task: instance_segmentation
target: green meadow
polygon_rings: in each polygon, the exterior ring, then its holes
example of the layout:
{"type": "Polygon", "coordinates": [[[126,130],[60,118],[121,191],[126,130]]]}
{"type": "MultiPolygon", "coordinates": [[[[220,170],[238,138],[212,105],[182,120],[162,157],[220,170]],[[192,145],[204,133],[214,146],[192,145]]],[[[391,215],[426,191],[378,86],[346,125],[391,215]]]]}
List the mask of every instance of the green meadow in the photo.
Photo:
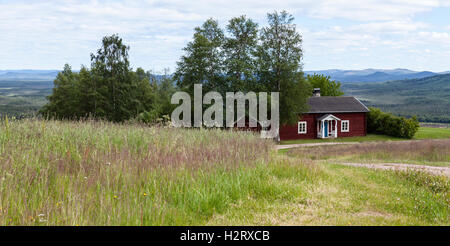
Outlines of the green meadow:
{"type": "MultiPolygon", "coordinates": [[[[73,122],[32,120],[2,121],[0,125],[0,225],[168,225],[449,225],[449,208],[450,202],[448,177],[431,175],[419,172],[383,171],[337,165],[333,157],[327,158],[305,156],[293,150],[281,155],[277,153],[273,142],[248,132],[198,129],[179,129],[131,124],[117,124],[94,121],[73,122]]],[[[449,156],[442,144],[434,147],[441,159],[431,159],[426,161],[446,162],[449,156]]],[[[423,132],[423,135],[436,135],[423,132]]]]}

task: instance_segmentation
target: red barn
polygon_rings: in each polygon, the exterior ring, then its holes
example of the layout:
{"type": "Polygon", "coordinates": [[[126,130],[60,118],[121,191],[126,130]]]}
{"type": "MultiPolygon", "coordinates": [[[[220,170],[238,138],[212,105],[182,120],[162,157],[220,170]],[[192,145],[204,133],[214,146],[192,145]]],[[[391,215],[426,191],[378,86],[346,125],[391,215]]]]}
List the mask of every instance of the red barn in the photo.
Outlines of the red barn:
{"type": "Polygon", "coordinates": [[[369,109],[357,99],[354,97],[341,96],[343,97],[320,96],[320,89],[314,89],[314,96],[308,99],[309,111],[303,115],[299,116],[299,120],[296,125],[289,125],[280,127],[280,140],[304,139],[331,138],[357,136],[365,136],[367,133],[367,113],[369,109]]]}

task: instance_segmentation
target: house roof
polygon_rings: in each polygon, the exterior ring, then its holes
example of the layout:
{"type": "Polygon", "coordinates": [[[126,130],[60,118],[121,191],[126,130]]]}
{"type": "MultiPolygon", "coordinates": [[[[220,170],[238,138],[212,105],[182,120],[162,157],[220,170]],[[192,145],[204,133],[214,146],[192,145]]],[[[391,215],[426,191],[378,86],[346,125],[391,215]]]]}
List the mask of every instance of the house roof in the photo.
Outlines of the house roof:
{"type": "Polygon", "coordinates": [[[345,97],[341,96],[337,97],[331,96],[322,96],[320,97],[311,97],[308,99],[309,111],[308,113],[340,113],[363,112],[369,112],[369,109],[357,99],[354,97],[345,97]]]}

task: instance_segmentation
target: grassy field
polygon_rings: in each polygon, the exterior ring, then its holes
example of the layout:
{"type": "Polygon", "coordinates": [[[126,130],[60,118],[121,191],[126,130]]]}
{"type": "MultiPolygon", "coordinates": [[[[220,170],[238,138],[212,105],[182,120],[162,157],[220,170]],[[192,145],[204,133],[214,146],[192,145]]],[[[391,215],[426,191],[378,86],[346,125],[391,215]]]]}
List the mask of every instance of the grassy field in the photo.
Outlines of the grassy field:
{"type": "Polygon", "coordinates": [[[318,161],[293,155],[279,155],[274,150],[274,143],[262,140],[252,133],[215,130],[189,130],[113,124],[101,122],[65,122],[31,120],[0,122],[0,225],[449,225],[449,189],[448,178],[418,173],[380,171],[335,165],[333,160],[318,161]]]}
{"type": "Polygon", "coordinates": [[[450,128],[442,128],[424,127],[420,127],[418,131],[414,137],[416,139],[435,139],[450,138],[450,128]]]}
{"type": "Polygon", "coordinates": [[[209,221],[207,225],[449,225],[449,208],[448,179],[426,175],[422,173],[413,173],[385,171],[375,171],[370,169],[346,167],[330,163],[316,164],[299,164],[295,161],[290,164],[285,163],[272,166],[267,170],[268,180],[277,191],[267,197],[251,196],[234,204],[225,214],[217,214],[209,221]]]}
{"type": "Polygon", "coordinates": [[[6,115],[10,116],[29,115],[35,114],[46,102],[46,97],[50,94],[53,87],[53,82],[51,81],[16,80],[0,80],[0,117],[6,115]]]}
{"type": "Polygon", "coordinates": [[[295,148],[285,150],[284,153],[297,158],[312,160],[330,160],[342,162],[374,163],[381,162],[405,163],[412,164],[424,164],[434,166],[450,166],[450,139],[436,139],[434,140],[418,140],[407,143],[395,141],[390,142],[366,142],[355,145],[335,145],[295,148]]]}
{"type": "MultiPolygon", "coordinates": [[[[279,143],[283,145],[288,144],[315,143],[326,142],[360,142],[383,141],[393,141],[406,140],[402,138],[393,137],[385,135],[373,134],[368,134],[367,136],[359,137],[349,137],[332,139],[311,139],[289,140],[282,141],[279,143]]],[[[424,127],[420,127],[413,139],[435,139],[450,138],[450,128],[444,128],[424,127]]]]}

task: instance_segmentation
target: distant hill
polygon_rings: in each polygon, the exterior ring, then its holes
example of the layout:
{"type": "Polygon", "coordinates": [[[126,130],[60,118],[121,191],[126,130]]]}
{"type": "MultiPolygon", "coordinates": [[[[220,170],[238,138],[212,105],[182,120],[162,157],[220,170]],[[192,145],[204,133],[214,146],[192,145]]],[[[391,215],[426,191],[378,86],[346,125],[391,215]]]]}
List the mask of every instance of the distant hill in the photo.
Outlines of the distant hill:
{"type": "MultiPolygon", "coordinates": [[[[331,79],[343,82],[383,82],[395,80],[413,79],[418,78],[424,78],[440,74],[437,73],[426,71],[419,72],[406,69],[375,69],[353,70],[342,70],[332,69],[330,70],[305,71],[306,74],[321,74],[332,77],[331,79]]],[[[442,73],[448,73],[447,71],[442,73]]]]}
{"type": "MultiPolygon", "coordinates": [[[[406,116],[418,115],[421,121],[438,122],[450,122],[450,72],[444,72],[440,74],[429,72],[420,72],[404,69],[385,70],[373,69],[363,70],[334,70],[310,71],[305,73],[321,73],[343,82],[342,88],[346,94],[355,96],[363,100],[367,105],[379,107],[386,111],[406,116]],[[394,79],[392,78],[406,78],[414,79],[394,79]],[[373,82],[371,81],[390,81],[388,82],[373,82]]],[[[55,70],[0,70],[0,111],[11,115],[36,110],[45,103],[45,96],[49,95],[53,87],[53,81],[59,71],[55,70]]],[[[155,75],[157,81],[161,80],[162,75],[155,75]]]]}
{"type": "Polygon", "coordinates": [[[0,80],[4,81],[7,80],[54,80],[57,75],[59,71],[57,70],[0,70],[0,80]]]}
{"type": "Polygon", "coordinates": [[[450,123],[450,74],[442,74],[424,78],[375,83],[344,83],[342,87],[346,95],[351,95],[357,97],[369,106],[376,106],[386,111],[405,116],[410,116],[417,115],[421,121],[438,122],[443,122],[450,123]]]}
{"type": "MultiPolygon", "coordinates": [[[[333,69],[329,70],[305,71],[306,74],[322,74],[330,77],[334,80],[342,82],[383,82],[395,80],[422,78],[442,74],[448,74],[450,71],[439,73],[437,73],[426,71],[419,72],[406,69],[394,69],[390,70],[386,69],[375,69],[353,70],[344,70],[333,69]]],[[[25,81],[44,80],[54,80],[60,70],[0,70],[0,81],[11,80],[25,81]]],[[[158,81],[162,75],[155,75],[158,81]]]]}
{"type": "MultiPolygon", "coordinates": [[[[0,70],[0,81],[53,81],[56,77],[60,70],[0,70]]],[[[162,75],[154,75],[157,81],[160,81],[164,76],[162,75]]]]}

